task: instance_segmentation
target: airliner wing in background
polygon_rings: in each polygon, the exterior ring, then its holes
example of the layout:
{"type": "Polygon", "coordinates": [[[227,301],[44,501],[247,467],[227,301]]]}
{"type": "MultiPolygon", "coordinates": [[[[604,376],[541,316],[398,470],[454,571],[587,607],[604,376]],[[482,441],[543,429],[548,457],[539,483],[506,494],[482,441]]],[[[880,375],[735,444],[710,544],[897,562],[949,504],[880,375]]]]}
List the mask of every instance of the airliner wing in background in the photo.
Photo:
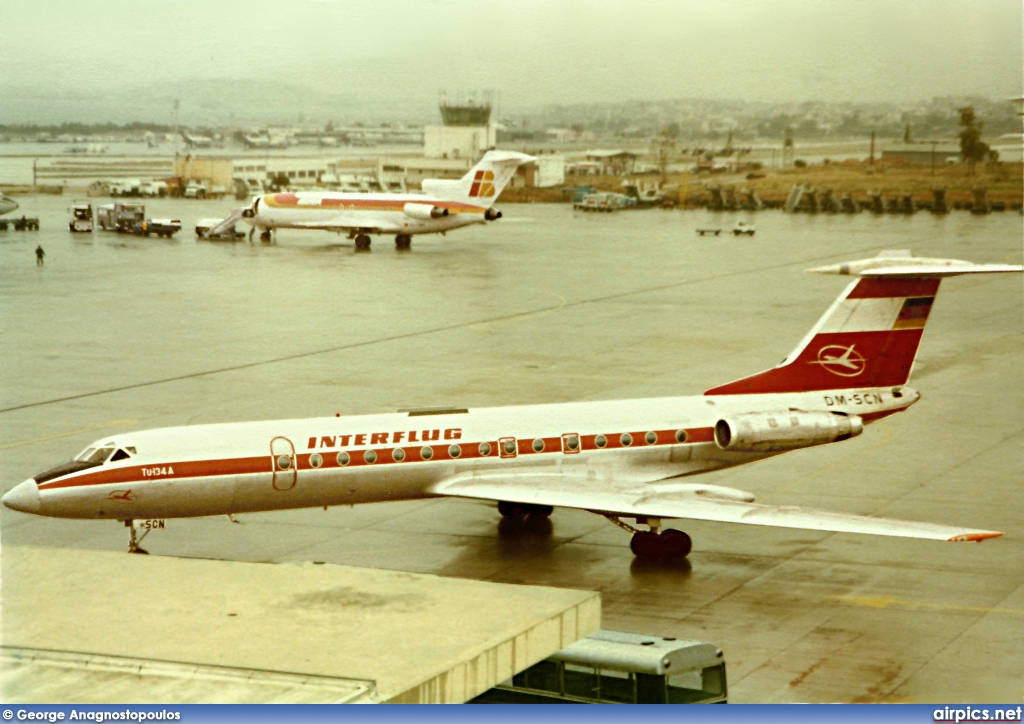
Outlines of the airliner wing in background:
{"type": "Polygon", "coordinates": [[[683,483],[671,478],[658,481],[623,480],[609,481],[603,476],[599,483],[583,474],[548,472],[517,472],[513,474],[466,474],[435,485],[431,492],[445,496],[581,509],[616,516],[662,519],[688,519],[834,532],[843,532],[952,541],[976,541],[1001,536],[1001,532],[792,506],[779,506],[754,503],[754,494],[733,488],[697,483],[683,483]]]}

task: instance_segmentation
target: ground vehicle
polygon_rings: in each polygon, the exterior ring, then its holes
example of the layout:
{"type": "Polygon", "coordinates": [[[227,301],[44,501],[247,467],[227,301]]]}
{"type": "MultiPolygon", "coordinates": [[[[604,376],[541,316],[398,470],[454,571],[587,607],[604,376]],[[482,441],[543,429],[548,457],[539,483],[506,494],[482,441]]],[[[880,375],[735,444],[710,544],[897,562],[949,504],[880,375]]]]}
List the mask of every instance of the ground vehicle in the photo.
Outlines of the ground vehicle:
{"type": "Polygon", "coordinates": [[[585,194],[579,204],[574,204],[574,209],[589,211],[604,211],[609,212],[637,205],[636,199],[623,194],[611,192],[598,192],[594,193],[585,194]]]}
{"type": "Polygon", "coordinates": [[[115,203],[98,206],[96,210],[96,221],[100,229],[122,233],[135,233],[145,220],[145,209],[142,203],[129,203],[115,202],[115,203]]]}
{"type": "Polygon", "coordinates": [[[184,198],[193,198],[197,199],[212,198],[218,199],[223,197],[227,191],[223,187],[219,186],[209,186],[208,183],[195,180],[191,180],[186,184],[183,193],[184,198]]]}
{"type": "Polygon", "coordinates": [[[726,665],[721,650],[711,644],[696,641],[671,639],[617,631],[601,630],[514,676],[510,682],[505,682],[474,699],[471,703],[727,703],[726,665]]]}
{"type": "Polygon", "coordinates": [[[175,233],[180,230],[182,225],[180,219],[166,219],[146,219],[136,233],[148,236],[151,233],[161,237],[165,236],[169,238],[175,233]]]}
{"type": "Polygon", "coordinates": [[[177,219],[145,219],[145,206],[139,203],[117,202],[96,207],[96,220],[100,229],[122,233],[128,233],[147,236],[151,234],[169,237],[181,229],[181,222],[177,219]]]}
{"type": "Polygon", "coordinates": [[[232,241],[245,238],[245,232],[236,230],[234,226],[218,234],[210,234],[210,230],[222,223],[223,219],[215,218],[207,218],[196,221],[195,232],[197,237],[203,239],[213,241],[232,241]]]}
{"type": "Polygon", "coordinates": [[[168,195],[168,186],[166,182],[162,181],[149,181],[139,185],[139,194],[143,196],[156,197],[163,197],[168,195]]]}
{"type": "Polygon", "coordinates": [[[125,196],[132,197],[136,197],[140,195],[140,189],[142,182],[136,178],[132,180],[126,180],[110,182],[108,187],[109,195],[113,197],[125,196]]]}
{"type": "Polygon", "coordinates": [[[732,233],[735,235],[747,235],[751,236],[755,234],[756,228],[752,223],[740,220],[742,221],[737,221],[733,228],[732,233]]]}
{"type": "Polygon", "coordinates": [[[93,231],[93,211],[90,203],[76,200],[70,210],[72,217],[69,221],[69,231],[89,233],[93,231]]]}

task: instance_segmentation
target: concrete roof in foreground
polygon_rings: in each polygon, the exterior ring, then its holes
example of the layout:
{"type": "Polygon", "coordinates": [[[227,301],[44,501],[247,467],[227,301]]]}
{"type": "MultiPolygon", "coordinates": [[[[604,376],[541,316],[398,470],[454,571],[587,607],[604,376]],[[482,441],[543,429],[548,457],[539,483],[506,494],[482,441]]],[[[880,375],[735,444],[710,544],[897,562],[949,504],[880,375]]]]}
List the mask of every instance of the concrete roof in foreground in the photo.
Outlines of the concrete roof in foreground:
{"type": "Polygon", "coordinates": [[[593,592],[491,583],[393,571],[330,565],[298,565],[216,561],[51,548],[5,546],[2,552],[3,612],[2,699],[14,703],[166,703],[376,701],[422,703],[460,703],[600,628],[600,597],[593,592]]]}

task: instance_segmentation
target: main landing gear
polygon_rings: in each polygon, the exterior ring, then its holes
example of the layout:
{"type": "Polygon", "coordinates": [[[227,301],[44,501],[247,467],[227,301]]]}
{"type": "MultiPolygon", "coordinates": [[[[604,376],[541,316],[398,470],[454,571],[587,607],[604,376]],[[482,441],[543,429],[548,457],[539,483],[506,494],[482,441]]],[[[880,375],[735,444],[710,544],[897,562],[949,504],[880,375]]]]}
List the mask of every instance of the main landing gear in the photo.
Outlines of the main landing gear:
{"type": "Polygon", "coordinates": [[[124,525],[130,529],[130,538],[128,548],[128,553],[145,554],[149,553],[138,545],[148,534],[152,530],[148,528],[143,531],[141,536],[137,536],[137,530],[132,519],[124,520],[124,525]]]}
{"type": "Polygon", "coordinates": [[[523,519],[528,517],[535,518],[549,518],[553,511],[553,507],[548,505],[541,505],[520,503],[504,501],[498,501],[498,510],[503,518],[523,519]]]}
{"type": "Polygon", "coordinates": [[[630,544],[631,550],[636,557],[642,560],[651,562],[660,561],[678,561],[686,558],[692,549],[692,541],[689,535],[682,531],[674,529],[665,529],[659,532],[661,520],[652,518],[637,519],[638,524],[647,524],[648,530],[641,530],[622,521],[619,517],[605,514],[605,518],[633,534],[630,544]]]}
{"type": "Polygon", "coordinates": [[[354,237],[355,245],[355,249],[358,251],[370,251],[371,240],[369,235],[365,234],[359,234],[354,237]]]}
{"type": "Polygon", "coordinates": [[[266,243],[270,243],[271,239],[271,231],[268,229],[266,229],[261,232],[260,237],[261,242],[266,243]]]}
{"type": "Polygon", "coordinates": [[[395,238],[396,249],[404,251],[411,249],[411,235],[407,234],[398,234],[395,238]]]}

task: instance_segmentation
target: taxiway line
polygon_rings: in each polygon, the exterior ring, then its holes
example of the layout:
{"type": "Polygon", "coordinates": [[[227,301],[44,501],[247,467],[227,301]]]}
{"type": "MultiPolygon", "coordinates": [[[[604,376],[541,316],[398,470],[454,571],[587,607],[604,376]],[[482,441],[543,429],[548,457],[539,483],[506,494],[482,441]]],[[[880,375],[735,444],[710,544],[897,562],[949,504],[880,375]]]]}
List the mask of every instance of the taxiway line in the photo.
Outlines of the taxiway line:
{"type": "MultiPolygon", "coordinates": [[[[355,342],[342,345],[196,372],[72,395],[31,402],[0,409],[0,414],[58,403],[147,387],[206,376],[255,368],[265,365],[291,361],[342,351],[346,351],[381,344],[417,338],[476,326],[510,321],[560,309],[572,308],[723,279],[810,264],[834,259],[836,255],[830,254],[798,262],[790,262],[690,279],[623,292],[545,306],[539,308],[481,319],[467,321],[355,342]]],[[[846,253],[870,252],[875,247],[868,247],[846,253]]]]}

